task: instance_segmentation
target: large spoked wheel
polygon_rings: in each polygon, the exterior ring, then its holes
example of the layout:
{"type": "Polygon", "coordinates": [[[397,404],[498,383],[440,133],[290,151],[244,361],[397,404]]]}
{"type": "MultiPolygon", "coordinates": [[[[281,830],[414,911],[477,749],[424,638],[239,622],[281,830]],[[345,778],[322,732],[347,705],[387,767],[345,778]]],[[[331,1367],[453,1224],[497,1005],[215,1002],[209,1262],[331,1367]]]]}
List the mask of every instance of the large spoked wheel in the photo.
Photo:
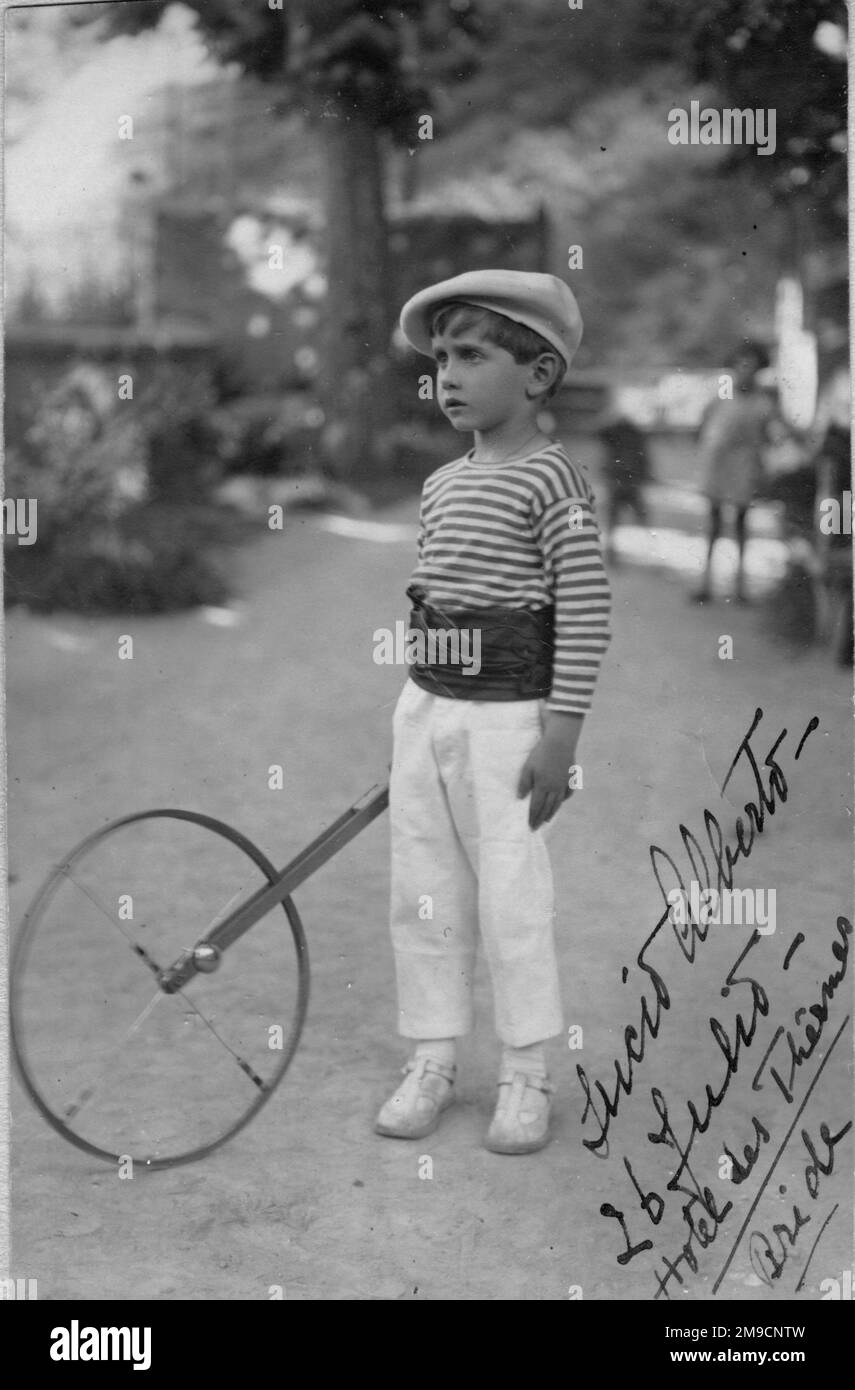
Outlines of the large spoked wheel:
{"type": "Polygon", "coordinates": [[[224,952],[216,972],[196,975],[174,995],[161,990],[156,975],[197,943],[207,930],[276,876],[274,867],[255,845],[228,825],[200,814],[178,810],[154,810],[120,818],[84,840],[54,868],[29,907],[13,951],[10,984],[12,1051],[24,1086],[43,1116],[64,1138],[84,1151],[108,1160],[160,1168],[201,1159],[240,1131],[270,1098],[294,1056],[305,1019],[309,990],[308,951],[300,918],[290,897],[281,902],[289,931],[276,908],[224,952]]]}

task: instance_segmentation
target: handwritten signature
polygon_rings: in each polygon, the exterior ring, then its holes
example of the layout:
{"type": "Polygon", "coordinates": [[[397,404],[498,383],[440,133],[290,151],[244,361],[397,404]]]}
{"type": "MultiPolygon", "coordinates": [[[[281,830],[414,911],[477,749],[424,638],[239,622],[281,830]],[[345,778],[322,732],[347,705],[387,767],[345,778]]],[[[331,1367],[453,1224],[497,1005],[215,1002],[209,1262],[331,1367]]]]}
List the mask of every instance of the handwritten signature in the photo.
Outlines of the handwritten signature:
{"type": "MultiPolygon", "coordinates": [[[[736,988],[748,991],[730,1027],[713,1015],[707,1023],[725,1068],[717,1083],[704,1082],[702,1100],[687,1100],[684,1105],[688,1123],[673,1112],[660,1088],[650,1087],[650,1100],[659,1124],[646,1137],[652,1146],[664,1145],[678,1156],[679,1164],[668,1180],[666,1192],[684,1197],[682,1245],[673,1256],[661,1255],[664,1268],[657,1272],[655,1298],[668,1297],[671,1281],[683,1285],[683,1269],[698,1273],[698,1254],[712,1246],[734,1205],[701,1183],[692,1170],[693,1146],[708,1130],[770,1009],[769,997],[750,958],[761,936],[756,929],[729,969],[720,993],[726,1000],[736,988]]],[[[594,1156],[608,1158],[611,1129],[666,1021],[665,1016],[672,1006],[668,984],[647,956],[666,923],[671,926],[684,959],[692,965],[709,931],[709,922],[691,912],[678,921],[670,911],[673,891],[663,879],[668,865],[683,893],[687,886],[674,859],[662,847],[650,845],[651,864],[663,902],[663,912],[635,959],[653,990],[640,996],[638,1022],[624,1027],[622,1056],[613,1059],[614,1083],[590,1078],[580,1064],[576,1069],[585,1098],[582,1123],[595,1131],[582,1142],[594,1156]]],[[[757,708],[747,733],[741,740],[721,788],[723,794],[740,762],[752,771],[754,795],[744,803],[745,818],[737,816],[732,841],[728,841],[714,812],[704,809],[704,843],[683,823],[678,829],[688,860],[688,878],[718,891],[732,888],[735,865],[748,858],[776,810],[788,800],[788,785],[778,752],[788,732],[783,728],[762,760],[751,743],[764,714],[757,708]]],[[[830,950],[836,963],[820,986],[818,998],[795,1009],[791,1027],[778,1026],[753,1075],[752,1091],[761,1091],[771,1081],[789,1105],[795,1103],[794,1086],[799,1069],[809,1062],[826,1031],[830,1004],[847,971],[852,924],[841,915],[830,950]]],[[[791,1218],[775,1223],[770,1231],[752,1230],[747,1244],[754,1276],[769,1287],[780,1278],[804,1228],[814,1219],[793,1201],[791,1218]]],[[[818,1200],[822,1179],[834,1172],[834,1150],[851,1128],[851,1121],[836,1133],[823,1121],[816,1136],[803,1126],[800,1136],[808,1160],[804,1170],[806,1197],[811,1202],[818,1200]]],[[[835,1034],[764,1177],[712,1290],[717,1292],[830,1055],[849,1020],[847,1016],[835,1034]]],[[[738,1186],[750,1177],[771,1137],[758,1115],[750,1116],[751,1134],[738,1157],[732,1145],[723,1145],[731,1182],[738,1186]]],[[[625,1155],[622,1163],[638,1198],[640,1210],[656,1228],[664,1218],[667,1198],[644,1184],[625,1155]]],[[[632,1241],[625,1212],[604,1201],[600,1215],[618,1222],[625,1247],[615,1258],[623,1267],[654,1245],[650,1237],[632,1241]]],[[[802,732],[793,755],[796,762],[820,721],[814,716],[802,732]]],[[[786,971],[805,936],[799,931],[787,949],[782,968],[786,971]]]]}

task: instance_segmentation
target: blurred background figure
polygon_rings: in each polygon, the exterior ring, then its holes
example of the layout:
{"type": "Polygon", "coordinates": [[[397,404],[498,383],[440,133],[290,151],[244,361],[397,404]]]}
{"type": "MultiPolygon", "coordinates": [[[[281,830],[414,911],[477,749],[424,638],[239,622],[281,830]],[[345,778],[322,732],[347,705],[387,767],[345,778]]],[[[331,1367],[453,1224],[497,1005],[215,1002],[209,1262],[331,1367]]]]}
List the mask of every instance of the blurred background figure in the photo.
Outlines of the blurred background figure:
{"type": "Polygon", "coordinates": [[[650,461],[645,433],[622,411],[613,392],[606,412],[598,432],[598,438],[602,448],[601,474],[603,489],[600,507],[600,518],[605,540],[605,556],[610,563],[616,564],[617,558],[614,542],[614,531],[622,511],[627,508],[640,526],[648,523],[648,509],[643,489],[644,484],[650,479],[650,461]]]}
{"type": "Polygon", "coordinates": [[[764,501],[779,504],[779,532],[787,548],[786,570],[776,588],[767,597],[767,626],[774,635],[797,647],[807,648],[818,642],[829,646],[839,664],[853,663],[853,632],[851,518],[850,374],[845,363],[833,371],[821,393],[810,430],[796,431],[778,419],[771,422],[772,445],[766,452],[767,474],[757,495],[764,501]]]}
{"type": "Polygon", "coordinates": [[[817,422],[819,438],[813,458],[816,483],[816,506],[818,571],[823,603],[822,626],[840,664],[853,664],[853,584],[852,513],[850,373],[847,366],[840,366],[832,377],[818,407],[817,422]],[[823,504],[833,500],[838,504],[837,525],[823,524],[823,504]]]}
{"type": "Polygon", "coordinates": [[[706,602],[712,597],[711,572],[714,547],[721,534],[724,508],[731,509],[738,554],[734,596],[739,604],[746,601],[744,582],[744,555],[747,536],[747,512],[761,488],[764,474],[763,453],[769,438],[769,430],[776,413],[775,401],[757,383],[757,374],[769,366],[769,354],[762,344],[745,339],[732,354],[727,364],[732,378],[732,398],[714,399],[703,414],[699,432],[699,451],[703,474],[701,489],[710,505],[706,564],[701,586],[691,597],[697,602],[706,602]]]}

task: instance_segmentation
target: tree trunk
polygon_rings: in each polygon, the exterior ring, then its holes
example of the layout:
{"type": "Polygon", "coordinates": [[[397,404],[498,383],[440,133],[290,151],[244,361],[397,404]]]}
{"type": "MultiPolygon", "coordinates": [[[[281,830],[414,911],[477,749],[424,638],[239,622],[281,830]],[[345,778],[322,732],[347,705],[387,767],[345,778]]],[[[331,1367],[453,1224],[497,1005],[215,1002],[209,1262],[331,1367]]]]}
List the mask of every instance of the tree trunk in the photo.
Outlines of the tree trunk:
{"type": "Polygon", "coordinates": [[[360,111],[339,112],[331,104],[314,124],[323,145],[326,179],[327,263],[328,288],[325,354],[321,380],[326,423],[322,439],[328,469],[339,481],[353,483],[383,466],[387,458],[388,438],[384,439],[391,408],[388,380],[391,317],[389,304],[388,241],[384,206],[382,153],[377,130],[360,111]]]}

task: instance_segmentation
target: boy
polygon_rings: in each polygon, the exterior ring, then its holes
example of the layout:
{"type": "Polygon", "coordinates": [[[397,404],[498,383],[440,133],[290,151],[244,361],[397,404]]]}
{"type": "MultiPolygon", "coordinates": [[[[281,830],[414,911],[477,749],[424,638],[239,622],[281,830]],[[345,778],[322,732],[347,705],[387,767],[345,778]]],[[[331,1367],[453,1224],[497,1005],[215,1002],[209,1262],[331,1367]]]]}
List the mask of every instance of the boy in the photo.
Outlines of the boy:
{"type": "Polygon", "coordinates": [[[413,1139],[432,1133],[455,1094],[455,1039],[471,1029],[474,959],[479,928],[492,978],[497,1031],[503,1046],[497,1107],[485,1144],[496,1153],[528,1153],[548,1142],[552,1086],[547,1075],[544,1042],[563,1030],[554,946],[552,879],[543,830],[568,795],[577,741],[609,635],[610,592],[602,563],[590,485],[557,443],[539,430],[536,417],[563,379],[581,338],[582,321],[572,292],[554,276],[510,271],[478,271],[455,277],[417,293],[401,311],[401,330],[414,348],[436,359],[438,404],[456,430],[474,434],[474,448],[431,474],[423,489],[417,564],[408,592],[416,605],[410,624],[428,640],[422,643],[395,711],[390,800],[392,853],[391,931],[396,963],[400,1033],[416,1042],[404,1082],[381,1109],[375,1127],[379,1134],[413,1139]],[[447,640],[450,632],[480,652],[477,670],[437,659],[438,633],[447,640]]]}

